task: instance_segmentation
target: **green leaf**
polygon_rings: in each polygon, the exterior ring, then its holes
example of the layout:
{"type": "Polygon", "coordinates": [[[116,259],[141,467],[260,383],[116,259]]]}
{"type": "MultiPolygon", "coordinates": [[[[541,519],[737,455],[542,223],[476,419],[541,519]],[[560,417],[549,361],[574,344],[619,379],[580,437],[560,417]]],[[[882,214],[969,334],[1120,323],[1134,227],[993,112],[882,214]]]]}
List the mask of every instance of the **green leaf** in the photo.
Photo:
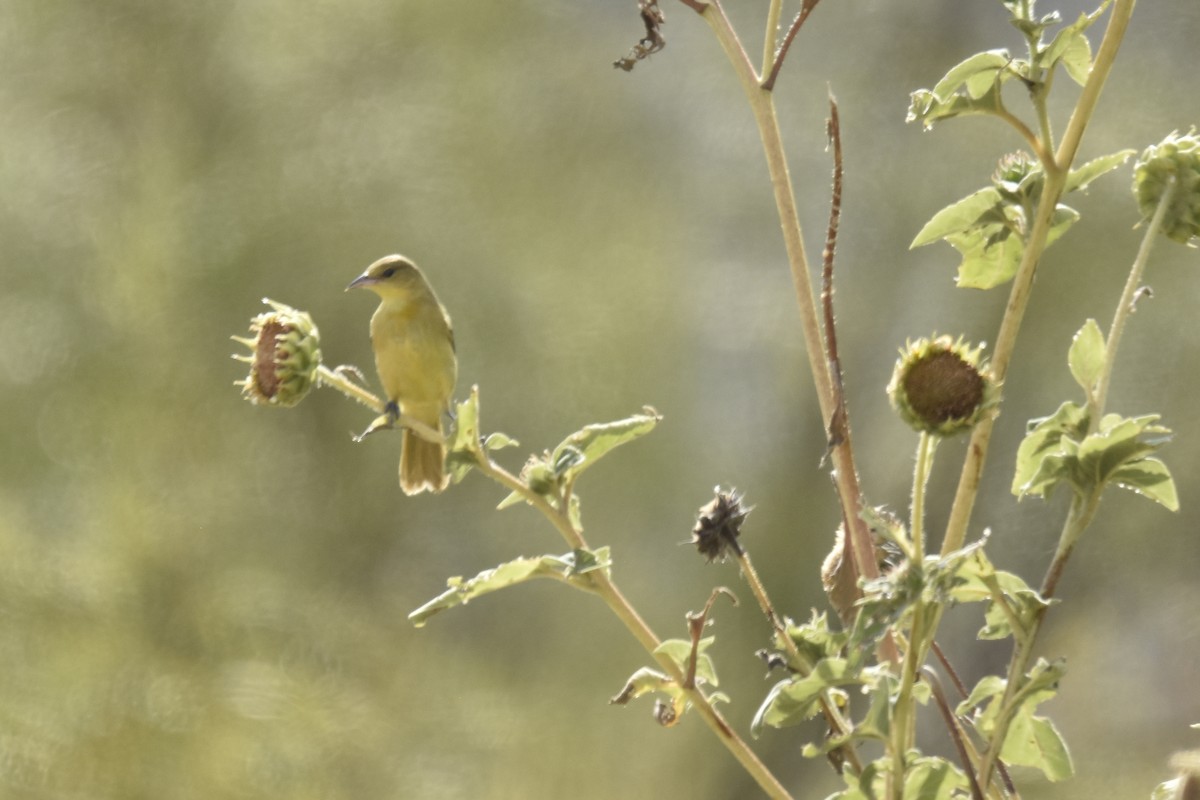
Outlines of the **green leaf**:
{"type": "Polygon", "coordinates": [[[998,698],[1005,691],[1006,681],[997,675],[986,675],[974,687],[968,697],[957,706],[956,713],[963,716],[970,715],[977,708],[998,698]]]}
{"type": "Polygon", "coordinates": [[[951,68],[941,80],[934,86],[933,93],[940,98],[948,98],[965,87],[969,97],[977,99],[987,92],[997,81],[1002,71],[1012,60],[1007,50],[1000,49],[975,54],[951,68]]]}
{"type": "MultiPolygon", "coordinates": [[[[682,673],[687,674],[692,648],[691,641],[683,639],[671,639],[663,642],[654,650],[655,654],[665,655],[673,661],[682,673]]],[[[715,642],[715,636],[701,638],[697,643],[696,678],[714,687],[718,685],[718,681],[712,659],[704,652],[715,642]]]]}
{"type": "Polygon", "coordinates": [[[1097,432],[1086,437],[1078,448],[1079,472],[1088,480],[1098,484],[1109,481],[1114,472],[1122,467],[1143,458],[1169,440],[1169,429],[1156,424],[1159,415],[1146,415],[1127,419],[1116,414],[1109,414],[1102,419],[1097,432]],[[1154,435],[1146,439],[1147,434],[1154,435]]]}
{"type": "Polygon", "coordinates": [[[957,793],[968,791],[969,785],[966,776],[956,767],[945,759],[936,757],[920,757],[912,761],[908,766],[904,779],[903,800],[950,800],[964,795],[957,793]]]}
{"type": "Polygon", "coordinates": [[[912,249],[933,243],[953,234],[962,232],[975,226],[984,215],[997,209],[1002,205],[1001,196],[995,188],[989,187],[978,191],[938,211],[920,231],[909,246],[912,249]]]}
{"type": "Polygon", "coordinates": [[[1102,14],[1113,0],[1106,0],[1091,14],[1083,14],[1073,23],[1060,30],[1049,44],[1040,51],[1038,59],[1039,66],[1044,69],[1050,69],[1061,62],[1071,78],[1081,85],[1085,84],[1090,72],[1091,62],[1090,44],[1084,33],[1102,14]]]}
{"type": "Polygon", "coordinates": [[[467,399],[457,405],[454,430],[449,440],[447,450],[446,467],[453,483],[459,483],[484,455],[479,436],[479,399],[478,386],[473,386],[467,399]]]}
{"type": "Polygon", "coordinates": [[[564,480],[572,480],[612,449],[649,433],[662,418],[655,410],[648,407],[641,413],[622,420],[609,423],[588,425],[568,437],[556,447],[551,459],[556,475],[564,480]]]}
{"type": "Polygon", "coordinates": [[[1109,480],[1117,486],[1133,491],[1162,505],[1170,511],[1179,511],[1179,503],[1175,483],[1166,465],[1158,459],[1148,457],[1125,464],[1111,473],[1109,480]]]}
{"type": "Polygon", "coordinates": [[[1088,319],[1082,328],[1075,334],[1068,355],[1068,364],[1072,375],[1089,398],[1092,396],[1106,359],[1106,346],[1103,334],[1094,319],[1088,319]]]}
{"type": "Polygon", "coordinates": [[[1124,164],[1136,151],[1132,149],[1128,149],[1094,159],[1071,171],[1064,186],[1064,194],[1079,190],[1086,190],[1092,181],[1124,164]]]}
{"type": "Polygon", "coordinates": [[[633,673],[619,693],[611,699],[610,703],[617,705],[624,705],[635,699],[648,693],[663,693],[673,697],[677,697],[682,694],[682,690],[672,678],[652,668],[643,667],[633,673]]]}
{"type": "Polygon", "coordinates": [[[1025,247],[1019,238],[1005,231],[996,236],[986,229],[975,229],[968,232],[950,236],[946,239],[963,257],[958,269],[956,285],[962,288],[989,289],[1010,281],[1017,272],[1025,247]]]}
{"type": "Polygon", "coordinates": [[[1048,233],[1046,247],[1048,247],[1064,234],[1073,224],[1079,220],[1080,216],[1078,212],[1067,206],[1060,204],[1056,207],[1048,233]]]}
{"type": "MultiPolygon", "coordinates": [[[[796,649],[807,662],[803,664],[791,664],[791,668],[807,670],[811,665],[824,658],[835,656],[841,652],[847,641],[847,633],[843,631],[834,631],[830,629],[826,613],[822,612],[818,614],[814,608],[810,621],[802,625],[798,625],[789,622],[786,629],[786,634],[796,649]]],[[[777,647],[784,652],[788,650],[786,643],[777,641],[777,647]]]]}
{"type": "Polygon", "coordinates": [[[764,725],[779,728],[797,724],[815,715],[820,710],[819,701],[824,692],[835,687],[859,683],[859,673],[852,669],[845,659],[831,658],[818,662],[811,673],[805,677],[795,676],[777,683],[770,691],[754,717],[751,727],[752,734],[757,737],[764,725]]]}
{"type": "Polygon", "coordinates": [[[519,445],[518,441],[503,433],[498,432],[487,435],[484,439],[483,446],[487,451],[493,451],[509,447],[515,447],[519,445]]]}
{"type": "Polygon", "coordinates": [[[1055,782],[1071,778],[1074,773],[1073,764],[1065,742],[1053,723],[1047,718],[1018,712],[1012,721],[1001,751],[1001,758],[1009,764],[1039,768],[1048,780],[1055,782]]]}
{"type": "Polygon", "coordinates": [[[919,90],[913,93],[907,118],[909,122],[920,120],[925,128],[930,128],[936,121],[969,114],[996,113],[1003,108],[1000,92],[1001,85],[1022,71],[1028,72],[1028,64],[1011,58],[1006,50],[995,50],[975,54],[954,67],[931,90],[919,90]]]}
{"type": "Polygon", "coordinates": [[[1027,495],[1042,495],[1066,475],[1064,440],[1080,436],[1087,426],[1087,412],[1083,407],[1071,402],[1065,402],[1049,417],[1031,420],[1029,431],[1018,449],[1017,462],[1011,491],[1019,497],[1027,495]]]}
{"type": "Polygon", "coordinates": [[[553,578],[583,589],[590,589],[590,580],[584,577],[587,573],[597,570],[609,570],[611,563],[609,549],[605,547],[595,551],[577,550],[561,556],[547,555],[531,558],[519,558],[482,572],[470,579],[452,578],[447,581],[448,589],[409,614],[408,618],[418,627],[423,626],[433,615],[450,608],[467,603],[474,598],[537,578],[553,578]]]}

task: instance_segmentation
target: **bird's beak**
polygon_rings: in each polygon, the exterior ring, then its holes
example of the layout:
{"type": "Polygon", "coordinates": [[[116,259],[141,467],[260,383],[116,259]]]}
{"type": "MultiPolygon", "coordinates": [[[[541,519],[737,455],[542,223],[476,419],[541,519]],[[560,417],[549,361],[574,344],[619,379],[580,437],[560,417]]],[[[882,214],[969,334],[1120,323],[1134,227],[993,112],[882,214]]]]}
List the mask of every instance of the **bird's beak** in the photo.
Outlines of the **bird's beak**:
{"type": "Polygon", "coordinates": [[[373,284],[378,282],[378,280],[365,273],[355,279],[346,287],[346,291],[352,288],[368,287],[373,284]]]}

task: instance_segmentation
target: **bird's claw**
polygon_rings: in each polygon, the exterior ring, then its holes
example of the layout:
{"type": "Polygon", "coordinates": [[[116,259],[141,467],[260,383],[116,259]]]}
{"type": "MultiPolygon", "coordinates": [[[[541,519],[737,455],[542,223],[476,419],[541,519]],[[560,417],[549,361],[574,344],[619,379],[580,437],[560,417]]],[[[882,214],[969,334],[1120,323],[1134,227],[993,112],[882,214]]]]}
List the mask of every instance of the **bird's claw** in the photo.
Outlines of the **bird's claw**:
{"type": "Polygon", "coordinates": [[[389,402],[385,407],[385,412],[373,420],[366,430],[354,437],[355,443],[363,441],[368,436],[380,430],[389,430],[395,428],[398,419],[400,415],[399,408],[395,402],[389,402]]]}

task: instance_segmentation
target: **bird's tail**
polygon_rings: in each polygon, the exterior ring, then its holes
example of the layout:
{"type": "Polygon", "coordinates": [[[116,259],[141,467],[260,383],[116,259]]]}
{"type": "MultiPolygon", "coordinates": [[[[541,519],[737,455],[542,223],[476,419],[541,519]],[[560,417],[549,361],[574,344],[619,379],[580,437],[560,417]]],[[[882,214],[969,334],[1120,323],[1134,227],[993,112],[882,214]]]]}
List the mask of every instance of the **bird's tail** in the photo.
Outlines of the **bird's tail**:
{"type": "MultiPolygon", "coordinates": [[[[399,472],[400,487],[408,495],[414,495],[426,490],[441,492],[449,484],[449,476],[445,471],[444,465],[446,450],[444,443],[434,443],[422,438],[406,427],[402,433],[402,449],[399,472]]],[[[441,434],[442,430],[439,419],[430,425],[441,434]]]]}

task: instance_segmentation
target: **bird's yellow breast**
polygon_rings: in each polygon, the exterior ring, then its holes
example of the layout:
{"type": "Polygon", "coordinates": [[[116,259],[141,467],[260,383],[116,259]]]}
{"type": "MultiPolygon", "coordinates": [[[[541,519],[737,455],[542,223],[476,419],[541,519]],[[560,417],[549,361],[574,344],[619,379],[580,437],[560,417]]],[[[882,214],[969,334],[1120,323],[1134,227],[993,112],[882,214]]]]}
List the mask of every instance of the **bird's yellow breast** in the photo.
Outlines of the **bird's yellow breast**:
{"type": "Polygon", "coordinates": [[[457,367],[452,334],[448,316],[432,295],[415,296],[385,297],[371,319],[370,331],[377,371],[388,400],[397,402],[405,413],[413,414],[435,424],[440,414],[447,409],[457,379],[457,367]]]}

